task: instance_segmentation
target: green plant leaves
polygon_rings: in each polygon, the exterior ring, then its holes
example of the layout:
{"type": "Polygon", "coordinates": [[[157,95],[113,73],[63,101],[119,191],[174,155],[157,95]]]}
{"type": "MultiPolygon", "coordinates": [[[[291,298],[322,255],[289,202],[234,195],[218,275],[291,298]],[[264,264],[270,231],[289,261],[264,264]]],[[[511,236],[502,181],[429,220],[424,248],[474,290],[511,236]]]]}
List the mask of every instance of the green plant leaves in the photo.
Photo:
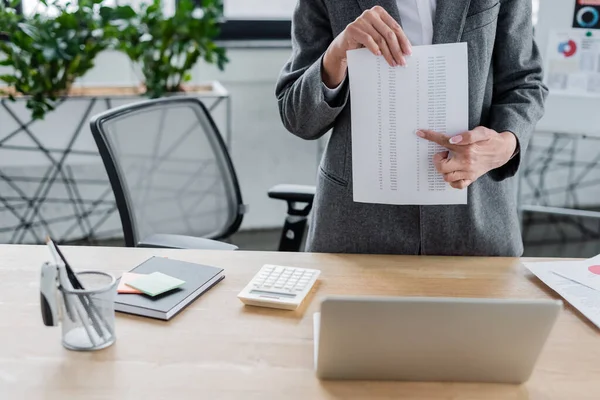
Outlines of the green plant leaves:
{"type": "Polygon", "coordinates": [[[105,35],[105,22],[99,13],[93,10],[97,0],[79,0],[79,7],[54,5],[58,12],[55,17],[44,16],[37,14],[25,17],[17,14],[12,9],[0,8],[0,25],[8,32],[9,42],[0,42],[0,59],[4,59],[1,64],[10,68],[14,71],[13,75],[0,77],[0,80],[11,86],[15,92],[27,96],[27,106],[32,112],[33,119],[43,118],[46,112],[53,110],[59,98],[67,93],[74,81],[82,76],[94,66],[93,62],[98,53],[108,48],[111,42],[105,35]]]}
{"type": "Polygon", "coordinates": [[[16,77],[11,75],[0,75],[0,80],[10,85],[15,83],[18,81],[16,77]]]}
{"type": "Polygon", "coordinates": [[[33,25],[26,23],[19,23],[17,25],[20,30],[28,36],[35,41],[39,41],[41,40],[41,36],[39,31],[37,27],[33,25]]]}
{"type": "MultiPolygon", "coordinates": [[[[155,0],[150,4],[142,7],[136,16],[118,22],[120,36],[118,49],[127,54],[133,62],[140,64],[144,78],[148,97],[160,97],[166,93],[180,91],[182,83],[191,81],[191,71],[201,57],[207,62],[216,64],[222,70],[228,61],[225,55],[225,49],[219,47],[213,42],[219,32],[218,23],[223,14],[221,0],[205,0],[199,9],[192,0],[180,0],[174,15],[169,17],[164,15],[161,0],[155,0]]],[[[116,13],[121,13],[118,6],[116,13]]]]}
{"type": "Polygon", "coordinates": [[[28,96],[27,106],[32,112],[33,118],[40,119],[49,111],[53,110],[58,100],[67,93],[73,83],[93,68],[96,56],[105,49],[114,48],[124,53],[134,62],[140,64],[145,82],[146,92],[149,97],[160,97],[167,93],[181,90],[181,85],[192,80],[190,72],[200,58],[223,69],[228,60],[223,49],[213,42],[219,32],[218,24],[223,15],[222,0],[203,0],[199,9],[193,0],[180,0],[174,15],[168,17],[164,14],[161,0],[155,0],[150,4],[142,4],[138,13],[130,6],[102,6],[102,0],[80,0],[76,3],[61,5],[56,1],[51,4],[58,11],[54,17],[37,14],[25,17],[17,14],[14,9],[19,0],[12,1],[8,7],[0,0],[0,33],[8,37],[8,41],[0,41],[0,65],[11,68],[15,73],[0,76],[0,80],[13,88],[16,93],[28,96]]]}

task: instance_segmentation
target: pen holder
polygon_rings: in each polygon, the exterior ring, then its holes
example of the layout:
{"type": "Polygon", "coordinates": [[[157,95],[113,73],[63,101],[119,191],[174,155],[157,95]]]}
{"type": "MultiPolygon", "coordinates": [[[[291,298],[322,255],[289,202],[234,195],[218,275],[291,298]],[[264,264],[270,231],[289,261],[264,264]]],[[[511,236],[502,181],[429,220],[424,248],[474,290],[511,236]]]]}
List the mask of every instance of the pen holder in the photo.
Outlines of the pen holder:
{"type": "Polygon", "coordinates": [[[86,289],[75,289],[67,288],[61,285],[59,289],[63,295],[62,308],[62,343],[68,350],[100,350],[113,344],[116,340],[115,331],[115,319],[114,302],[116,292],[115,288],[116,282],[115,278],[109,274],[97,271],[83,271],[76,274],[78,279],[86,289]]]}

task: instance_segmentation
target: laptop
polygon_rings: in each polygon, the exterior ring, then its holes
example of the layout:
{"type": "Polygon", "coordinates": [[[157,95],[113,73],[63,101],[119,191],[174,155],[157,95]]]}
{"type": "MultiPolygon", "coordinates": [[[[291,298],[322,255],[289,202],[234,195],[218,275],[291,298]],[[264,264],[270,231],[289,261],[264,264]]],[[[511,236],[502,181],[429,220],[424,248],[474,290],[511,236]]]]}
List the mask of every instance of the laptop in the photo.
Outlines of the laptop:
{"type": "Polygon", "coordinates": [[[562,300],[514,300],[492,299],[370,297],[330,297],[323,301],[320,312],[314,315],[315,365],[317,376],[322,379],[351,380],[381,380],[522,383],[529,379],[536,362],[562,308],[562,300]]]}

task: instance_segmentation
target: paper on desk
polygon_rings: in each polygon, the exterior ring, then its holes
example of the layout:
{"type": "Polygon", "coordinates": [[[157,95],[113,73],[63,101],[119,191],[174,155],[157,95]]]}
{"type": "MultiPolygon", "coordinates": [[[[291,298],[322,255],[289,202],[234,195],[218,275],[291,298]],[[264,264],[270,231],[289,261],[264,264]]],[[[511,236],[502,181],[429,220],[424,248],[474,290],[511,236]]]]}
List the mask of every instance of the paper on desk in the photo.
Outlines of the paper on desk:
{"type": "Polygon", "coordinates": [[[554,267],[552,271],[557,274],[565,278],[570,279],[588,287],[596,290],[600,292],[600,256],[595,257],[584,261],[578,262],[578,264],[568,265],[563,265],[561,264],[554,267]]]}
{"type": "Polygon", "coordinates": [[[600,329],[600,292],[594,290],[571,280],[558,275],[551,271],[559,265],[566,266],[577,266],[580,262],[574,261],[572,262],[544,262],[524,263],[525,267],[528,269],[543,282],[567,301],[586,317],[595,325],[600,329]]]}
{"type": "Polygon", "coordinates": [[[434,154],[446,150],[440,146],[415,136],[418,129],[426,129],[454,135],[468,130],[468,60],[466,43],[414,47],[412,56],[407,59],[408,67],[390,67],[382,56],[378,57],[365,48],[347,52],[350,83],[352,137],[353,196],[355,202],[406,205],[467,204],[467,191],[452,188],[437,171],[432,161],[434,154]]]}

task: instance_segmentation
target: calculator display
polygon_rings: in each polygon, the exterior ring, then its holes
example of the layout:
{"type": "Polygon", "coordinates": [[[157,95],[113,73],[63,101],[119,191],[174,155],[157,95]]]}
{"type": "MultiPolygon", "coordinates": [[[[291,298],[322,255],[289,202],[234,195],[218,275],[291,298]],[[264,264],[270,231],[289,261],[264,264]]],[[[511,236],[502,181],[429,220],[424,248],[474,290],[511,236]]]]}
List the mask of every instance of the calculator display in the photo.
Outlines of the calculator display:
{"type": "Polygon", "coordinates": [[[268,297],[272,297],[276,296],[280,297],[295,298],[296,294],[285,293],[275,292],[271,292],[256,290],[252,290],[251,289],[250,294],[263,295],[268,297]]]}

